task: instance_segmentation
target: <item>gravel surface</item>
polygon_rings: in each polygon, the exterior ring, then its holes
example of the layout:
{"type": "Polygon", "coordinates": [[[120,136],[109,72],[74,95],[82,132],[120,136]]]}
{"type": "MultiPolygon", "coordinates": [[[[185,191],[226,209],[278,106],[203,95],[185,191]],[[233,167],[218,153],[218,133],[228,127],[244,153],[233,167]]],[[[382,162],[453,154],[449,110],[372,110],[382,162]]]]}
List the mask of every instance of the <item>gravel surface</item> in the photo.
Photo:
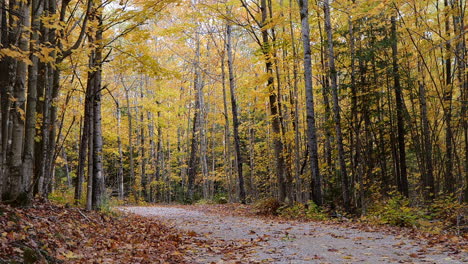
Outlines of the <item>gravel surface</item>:
{"type": "Polygon", "coordinates": [[[250,245],[248,254],[237,256],[237,261],[230,262],[223,254],[225,253],[206,249],[202,247],[195,251],[195,256],[190,261],[197,263],[372,263],[441,263],[445,264],[456,263],[468,263],[468,254],[464,253],[452,254],[443,248],[428,247],[424,241],[407,239],[392,235],[376,232],[366,232],[355,229],[342,228],[335,226],[314,222],[302,223],[291,221],[279,221],[208,214],[198,211],[166,206],[153,206],[151,207],[123,207],[118,210],[156,218],[178,229],[186,231],[194,231],[197,238],[228,243],[250,245]]]}

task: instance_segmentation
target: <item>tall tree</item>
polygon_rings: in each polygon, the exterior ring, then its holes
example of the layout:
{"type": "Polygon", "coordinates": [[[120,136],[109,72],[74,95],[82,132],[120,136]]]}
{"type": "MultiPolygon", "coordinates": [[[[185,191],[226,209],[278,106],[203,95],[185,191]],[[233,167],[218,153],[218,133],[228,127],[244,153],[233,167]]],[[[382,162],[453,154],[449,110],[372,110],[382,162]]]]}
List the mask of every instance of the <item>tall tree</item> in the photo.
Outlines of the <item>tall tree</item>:
{"type": "Polygon", "coordinates": [[[312,79],[312,66],[310,40],[310,30],[308,18],[309,14],[308,4],[308,0],[299,0],[301,22],[302,34],[302,39],[304,51],[304,57],[303,61],[304,65],[304,74],[306,95],[307,117],[307,124],[308,146],[310,153],[310,165],[312,174],[311,187],[313,200],[317,205],[321,206],[323,201],[321,186],[322,181],[319,169],[318,158],[317,137],[315,123],[315,116],[313,92],[312,79]]]}
{"type": "Polygon", "coordinates": [[[238,110],[236,96],[235,80],[233,62],[232,39],[232,27],[229,22],[226,26],[226,46],[228,67],[229,83],[230,92],[231,98],[231,105],[233,121],[233,129],[234,143],[236,155],[239,191],[239,198],[242,203],[246,203],[246,196],[244,183],[243,168],[242,169],[243,164],[242,155],[240,145],[239,129],[238,110]]]}
{"type": "Polygon", "coordinates": [[[335,64],[335,56],[333,40],[333,33],[331,24],[330,11],[330,6],[328,0],[324,0],[325,28],[327,36],[328,46],[328,59],[332,93],[334,118],[336,138],[336,142],[338,150],[338,156],[340,168],[341,182],[342,194],[343,200],[343,204],[346,211],[350,211],[350,206],[349,183],[344,150],[342,130],[341,127],[341,116],[340,111],[338,91],[337,76],[337,72],[335,64]]]}
{"type": "Polygon", "coordinates": [[[404,110],[404,104],[403,99],[402,88],[400,83],[400,79],[398,59],[398,41],[397,34],[396,17],[392,15],[391,20],[391,26],[392,60],[392,70],[394,85],[396,108],[397,122],[398,151],[397,160],[399,164],[399,171],[397,171],[397,183],[398,189],[400,193],[407,197],[409,196],[408,185],[407,173],[406,156],[405,137],[404,110]]]}

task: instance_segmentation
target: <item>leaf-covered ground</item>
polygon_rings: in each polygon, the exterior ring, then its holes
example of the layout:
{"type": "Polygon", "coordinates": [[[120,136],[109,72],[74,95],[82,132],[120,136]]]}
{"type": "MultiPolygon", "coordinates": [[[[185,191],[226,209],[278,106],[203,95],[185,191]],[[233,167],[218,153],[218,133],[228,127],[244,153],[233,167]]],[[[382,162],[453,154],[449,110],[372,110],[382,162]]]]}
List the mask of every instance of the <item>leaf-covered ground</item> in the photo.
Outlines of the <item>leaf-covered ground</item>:
{"type": "Polygon", "coordinates": [[[429,235],[416,230],[377,226],[348,222],[303,222],[271,217],[260,217],[254,214],[253,207],[242,205],[168,206],[126,207],[119,209],[135,213],[107,214],[92,212],[86,212],[77,208],[69,208],[45,202],[36,201],[32,208],[14,208],[0,204],[0,263],[464,263],[468,262],[466,237],[449,235],[429,235]]]}
{"type": "Polygon", "coordinates": [[[14,208],[4,205],[0,205],[0,263],[191,263],[192,255],[196,255],[199,251],[210,250],[219,252],[242,251],[242,247],[217,241],[202,241],[196,237],[193,231],[181,232],[160,223],[157,219],[127,214],[113,215],[91,212],[86,212],[77,208],[69,208],[45,202],[36,202],[32,208],[14,208]]]}
{"type": "Polygon", "coordinates": [[[220,255],[215,250],[199,251],[194,256],[193,261],[197,263],[223,263],[237,259],[244,263],[423,263],[468,263],[467,237],[443,234],[435,235],[424,233],[414,229],[372,225],[346,221],[310,222],[295,221],[274,217],[259,217],[255,215],[252,207],[240,205],[206,205],[202,206],[168,206],[126,207],[120,209],[161,220],[182,230],[189,230],[199,239],[209,241],[221,241],[237,245],[247,245],[242,254],[231,252],[230,258],[220,255]]]}

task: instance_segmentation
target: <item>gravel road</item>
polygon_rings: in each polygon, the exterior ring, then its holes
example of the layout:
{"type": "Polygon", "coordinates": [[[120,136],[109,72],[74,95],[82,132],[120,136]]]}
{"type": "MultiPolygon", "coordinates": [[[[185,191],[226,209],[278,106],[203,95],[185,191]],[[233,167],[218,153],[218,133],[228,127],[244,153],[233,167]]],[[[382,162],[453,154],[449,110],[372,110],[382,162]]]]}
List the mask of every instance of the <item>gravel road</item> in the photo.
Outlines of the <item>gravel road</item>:
{"type": "Polygon", "coordinates": [[[356,263],[441,263],[445,264],[456,263],[468,263],[468,255],[465,251],[454,255],[444,248],[428,247],[424,241],[408,239],[397,236],[376,232],[367,232],[314,222],[302,223],[291,221],[279,221],[211,214],[206,214],[199,211],[166,206],[154,206],[150,207],[122,207],[118,209],[143,216],[154,217],[171,226],[184,231],[188,231],[201,241],[205,240],[216,241],[220,243],[230,243],[239,247],[245,246],[248,250],[238,254],[204,247],[202,242],[188,259],[194,263],[356,263]]]}

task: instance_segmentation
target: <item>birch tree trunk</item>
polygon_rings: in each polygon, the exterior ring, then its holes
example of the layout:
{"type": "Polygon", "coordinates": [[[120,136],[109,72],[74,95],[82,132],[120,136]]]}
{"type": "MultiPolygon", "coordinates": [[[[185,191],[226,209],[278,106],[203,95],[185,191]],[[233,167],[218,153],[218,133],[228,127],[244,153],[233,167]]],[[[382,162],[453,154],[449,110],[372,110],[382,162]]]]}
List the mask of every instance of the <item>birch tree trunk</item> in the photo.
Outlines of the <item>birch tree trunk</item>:
{"type": "Polygon", "coordinates": [[[321,206],[323,202],[322,191],[322,180],[319,169],[318,160],[317,135],[316,136],[315,116],[312,80],[312,66],[310,40],[310,31],[308,18],[309,14],[308,5],[308,0],[299,0],[301,23],[301,29],[304,52],[304,74],[306,94],[307,120],[307,139],[310,156],[310,165],[312,176],[311,184],[312,200],[319,206],[321,206]]]}

